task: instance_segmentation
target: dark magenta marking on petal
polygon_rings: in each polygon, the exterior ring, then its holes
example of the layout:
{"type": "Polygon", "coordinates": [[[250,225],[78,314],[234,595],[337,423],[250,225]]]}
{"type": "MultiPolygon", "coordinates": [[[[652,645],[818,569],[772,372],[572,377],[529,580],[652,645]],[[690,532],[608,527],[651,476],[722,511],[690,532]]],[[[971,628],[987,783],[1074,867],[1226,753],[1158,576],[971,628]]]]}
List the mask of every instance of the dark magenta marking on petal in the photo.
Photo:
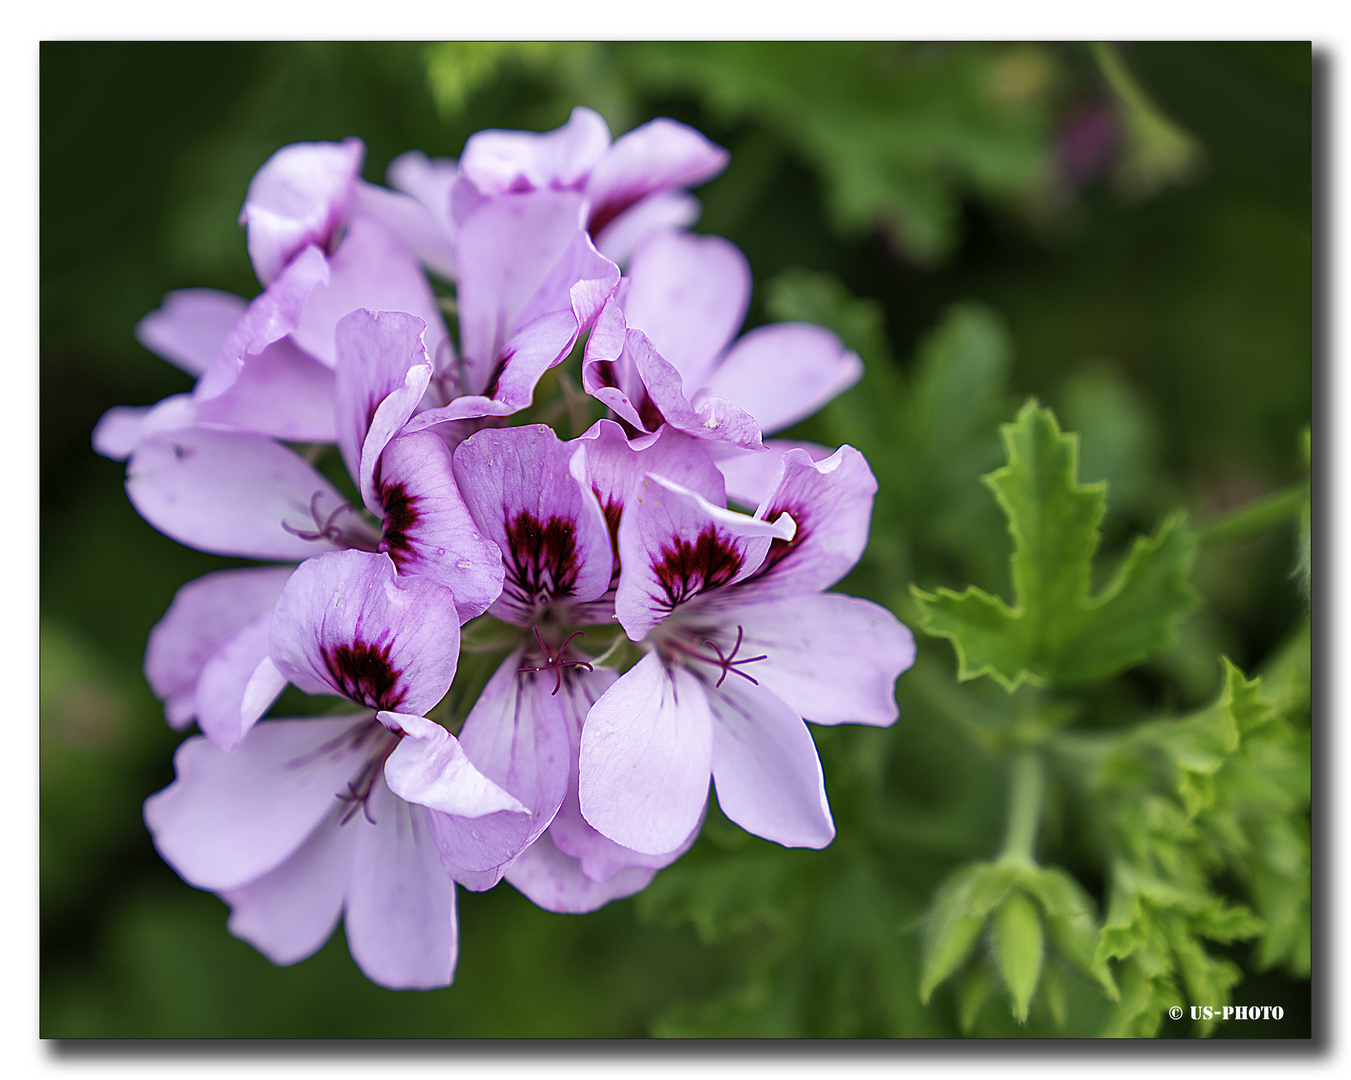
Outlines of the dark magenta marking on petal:
{"type": "Polygon", "coordinates": [[[394,711],[403,699],[404,691],[399,685],[399,673],[395,671],[389,659],[391,645],[371,645],[359,640],[350,645],[340,645],[331,649],[324,645],[321,650],[325,665],[334,682],[351,701],[379,710],[394,711]]]}
{"type": "Polygon", "coordinates": [[[494,398],[499,388],[499,382],[507,364],[515,354],[515,349],[504,349],[498,357],[482,392],[483,397],[494,398]]]}
{"type": "Polygon", "coordinates": [[[608,199],[595,205],[588,216],[587,231],[594,238],[616,217],[639,201],[647,192],[641,189],[634,191],[624,191],[612,193],[608,199]]]}
{"type": "Polygon", "coordinates": [[[623,504],[616,500],[602,498],[600,491],[593,486],[593,491],[602,507],[612,548],[613,555],[611,584],[616,583],[621,571],[621,565],[618,540],[618,531],[623,510],[623,504]]]}
{"type": "Polygon", "coordinates": [[[743,565],[743,557],[728,538],[709,524],[693,544],[677,537],[673,546],[663,546],[660,561],[653,564],[653,570],[665,596],[667,606],[671,608],[705,591],[724,585],[734,577],[743,565]]]}
{"type": "Polygon", "coordinates": [[[554,516],[542,523],[528,512],[523,512],[506,524],[508,547],[505,592],[524,605],[530,606],[573,595],[578,573],[573,523],[554,516]]]}
{"type": "Polygon", "coordinates": [[[768,521],[776,521],[781,513],[788,513],[794,522],[796,527],[792,540],[784,540],[778,537],[773,538],[768,552],[764,561],[751,577],[761,577],[780,561],[794,551],[810,532],[810,516],[802,508],[792,505],[774,506],[764,518],[768,521]]]}
{"type": "Polygon", "coordinates": [[[388,553],[399,569],[412,554],[410,532],[419,520],[416,497],[409,495],[404,485],[397,484],[382,488],[381,496],[384,507],[384,530],[380,551],[388,553]]]}

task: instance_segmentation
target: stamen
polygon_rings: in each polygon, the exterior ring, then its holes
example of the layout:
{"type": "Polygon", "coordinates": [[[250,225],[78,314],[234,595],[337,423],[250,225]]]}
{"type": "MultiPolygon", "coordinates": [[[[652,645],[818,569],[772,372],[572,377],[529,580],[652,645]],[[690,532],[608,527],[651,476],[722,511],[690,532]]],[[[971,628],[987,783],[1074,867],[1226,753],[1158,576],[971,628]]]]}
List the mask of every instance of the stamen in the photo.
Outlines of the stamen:
{"type": "Polygon", "coordinates": [[[534,673],[546,670],[553,670],[557,676],[555,686],[551,692],[551,696],[555,696],[561,687],[563,669],[569,666],[584,667],[589,672],[594,670],[590,662],[584,661],[562,659],[571,641],[578,637],[584,637],[586,632],[578,630],[569,635],[554,654],[541,637],[538,625],[531,628],[546,662],[543,666],[535,667],[523,667],[518,669],[518,673],[534,673]]]}
{"type": "MultiPolygon", "coordinates": [[[[325,518],[321,520],[318,504],[323,495],[323,491],[315,491],[311,498],[309,509],[315,528],[311,530],[299,528],[282,520],[281,527],[287,532],[305,541],[327,540],[343,547],[375,552],[378,548],[378,542],[365,535],[359,529],[345,529],[335,523],[344,512],[357,513],[349,504],[342,503],[325,518]]],[[[364,526],[358,518],[358,524],[364,526]]]]}
{"type": "Polygon", "coordinates": [[[722,672],[714,688],[721,686],[728,673],[734,673],[746,679],[755,685],[759,685],[757,680],[743,671],[739,670],[738,666],[767,659],[767,655],[763,655],[743,658],[739,660],[734,659],[742,643],[743,637],[743,627],[738,624],[736,641],[729,655],[724,656],[721,650],[714,642],[705,639],[701,643],[713,649],[717,656],[716,661],[706,658],[701,658],[720,667],[722,672]]]}

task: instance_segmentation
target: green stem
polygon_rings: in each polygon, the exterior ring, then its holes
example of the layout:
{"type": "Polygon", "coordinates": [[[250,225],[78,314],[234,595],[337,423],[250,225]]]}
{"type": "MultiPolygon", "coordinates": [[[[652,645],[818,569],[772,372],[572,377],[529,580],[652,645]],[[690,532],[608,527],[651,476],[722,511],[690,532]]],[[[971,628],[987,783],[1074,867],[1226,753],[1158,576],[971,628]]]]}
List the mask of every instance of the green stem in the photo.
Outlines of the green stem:
{"type": "Polygon", "coordinates": [[[1240,508],[1201,527],[1197,532],[1201,544],[1230,543],[1248,539],[1296,519],[1309,495],[1308,483],[1301,483],[1291,488],[1272,494],[1240,508]]]}
{"type": "Polygon", "coordinates": [[[1008,820],[1004,846],[1000,857],[1005,859],[1029,862],[1034,861],[1033,854],[1041,815],[1045,782],[1043,764],[1039,753],[1030,750],[1021,752],[1012,760],[1011,769],[1008,820]]]}

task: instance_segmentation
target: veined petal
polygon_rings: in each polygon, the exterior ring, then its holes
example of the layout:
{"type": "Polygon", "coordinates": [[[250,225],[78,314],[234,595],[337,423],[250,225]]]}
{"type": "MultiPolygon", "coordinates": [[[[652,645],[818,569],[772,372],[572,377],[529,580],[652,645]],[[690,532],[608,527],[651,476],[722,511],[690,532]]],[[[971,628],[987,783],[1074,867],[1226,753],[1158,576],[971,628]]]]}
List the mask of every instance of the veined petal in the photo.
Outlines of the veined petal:
{"type": "MultiPolygon", "coordinates": [[[[665,231],[652,235],[633,254],[629,270],[631,282],[622,307],[629,327],[642,331],[658,352],[678,370],[690,395],[708,383],[715,360],[731,342],[745,319],[751,292],[751,270],[740,248],[721,237],[665,231]]],[[[736,397],[715,389],[716,394],[740,402],[736,397]]]]}
{"type": "Polygon", "coordinates": [[[336,800],[369,757],[371,735],[383,732],[365,714],[334,719],[273,720],[256,726],[234,751],[221,750],[202,737],[189,738],[174,753],[176,781],[145,801],[144,815],[158,851],[189,884],[214,891],[235,889],[258,879],[292,856],[333,808],[336,800]]]}
{"type": "Polygon", "coordinates": [[[258,435],[199,428],[183,428],[142,440],[129,460],[126,487],[131,502],[151,525],[182,543],[213,553],[270,559],[302,559],[338,546],[325,534],[324,523],[341,518],[345,527],[351,515],[338,491],[304,459],[279,443],[258,435]]]}
{"type": "Polygon", "coordinates": [[[336,439],[333,372],[296,347],[288,338],[284,338],[247,357],[232,384],[213,398],[194,399],[196,419],[201,423],[257,433],[288,441],[307,442],[332,442],[336,439]]]}
{"type": "Polygon", "coordinates": [[[451,983],[459,949],[453,882],[443,869],[427,823],[433,812],[397,798],[377,776],[369,797],[370,820],[359,814],[347,827],[356,828],[347,887],[344,926],[350,952],[363,973],[371,980],[390,989],[435,989],[451,983]]]}
{"type": "Polygon", "coordinates": [[[810,415],[862,378],[863,362],[832,332],[820,326],[802,323],[779,323],[755,328],[740,338],[705,381],[710,393],[729,399],[754,416],[763,432],[778,431],[810,415]]]}
{"type": "Polygon", "coordinates": [[[611,220],[650,192],[699,184],[720,172],[727,164],[729,154],[693,128],[668,118],[657,118],[634,129],[617,139],[592,169],[585,189],[592,204],[587,227],[594,234],[600,234],[611,220]]]}
{"type": "Polygon", "coordinates": [[[458,662],[459,622],[450,590],[428,579],[398,575],[388,555],[344,550],[306,561],[292,575],[274,607],[270,639],[272,660],[287,679],[308,693],[336,694],[370,708],[421,714],[440,701],[450,686],[458,662]]]}
{"type": "Polygon", "coordinates": [[[649,653],[624,675],[592,707],[582,731],[579,767],[579,799],[582,815],[597,830],[620,845],[648,854],[668,853],[686,839],[704,811],[711,772],[712,718],[703,688],[692,675],[680,668],[666,669],[656,653],[649,653]]]}
{"type": "Polygon", "coordinates": [[[286,680],[269,660],[269,630],[272,612],[269,608],[257,616],[212,654],[203,666],[194,689],[194,709],[200,729],[216,746],[226,750],[233,749],[273,703],[285,687],[286,680]]]}
{"type": "Polygon", "coordinates": [[[289,566],[224,570],[205,575],[179,588],[165,614],[149,633],[143,671],[155,695],[165,702],[166,715],[172,727],[184,727],[194,716],[194,687],[205,663],[258,615],[270,611],[293,568],[289,566]]]}
{"type": "Polygon", "coordinates": [[[434,356],[446,334],[444,319],[415,253],[377,220],[362,215],[349,221],[343,240],[329,260],[330,275],[327,283],[315,287],[306,298],[299,322],[292,335],[296,343],[328,367],[336,364],[335,327],[342,318],[359,309],[407,313],[423,321],[426,327],[424,343],[428,356],[434,356]]]}
{"type": "Polygon", "coordinates": [[[487,200],[460,222],[455,239],[455,260],[459,279],[457,293],[462,358],[467,372],[461,393],[488,395],[503,349],[532,299],[569,247],[580,228],[581,195],[572,192],[534,191],[487,200]]]}
{"type": "Polygon", "coordinates": [[[244,315],[249,302],[234,294],[214,289],[198,288],[175,290],[165,294],[161,306],[141,319],[135,329],[136,339],[147,349],[193,376],[202,376],[214,359],[228,334],[244,315]]]}
{"type": "Polygon", "coordinates": [[[839,581],[857,562],[867,544],[871,512],[877,483],[863,455],[847,444],[825,459],[813,462],[805,449],[791,449],[782,456],[776,480],[762,502],[757,517],[774,518],[787,512],[797,525],[793,537],[775,540],[753,580],[746,582],[742,593],[767,600],[822,591],[839,581]]]}
{"type": "Polygon", "coordinates": [[[335,327],[335,384],[338,445],[351,476],[357,480],[365,506],[378,516],[382,509],[376,473],[381,452],[415,410],[430,380],[432,369],[422,341],[426,326],[420,318],[398,311],[375,313],[361,308],[342,318],[335,327]]]}
{"type": "Polygon", "coordinates": [[[655,870],[633,867],[621,871],[603,881],[596,881],[583,873],[581,861],[558,850],[549,832],[545,832],[505,870],[506,880],[536,905],[548,911],[575,914],[589,913],[614,900],[633,895],[647,886],[655,875],[655,870]]]}
{"type": "Polygon", "coordinates": [[[235,936],[251,944],[275,964],[286,967],[310,956],[328,940],[340,920],[356,828],[339,826],[340,809],[335,809],[316,827],[301,847],[277,868],[244,886],[221,893],[232,911],[226,928],[235,936]]]}
{"type": "Polygon", "coordinates": [[[622,571],[616,594],[616,616],[631,639],[640,640],[678,606],[699,595],[740,581],[759,568],[774,539],[791,540],[795,525],[790,517],[781,517],[772,522],[717,507],[698,494],[650,473],[636,486],[619,527],[619,548],[622,571]]]}
{"type": "Polygon", "coordinates": [[[707,692],[714,718],[712,768],[719,805],[726,816],[750,832],[790,847],[824,848],[836,834],[825,792],[823,774],[815,745],[802,719],[767,689],[732,678],[719,689],[707,692]]]}
{"type": "Polygon", "coordinates": [[[365,149],[360,139],[350,138],[341,143],[295,143],[275,152],[251,179],[239,222],[248,229],[248,250],[256,273],[265,286],[271,282],[294,255],[309,243],[326,248],[345,215],[352,188],[361,168],[365,149]]]}
{"type": "Polygon", "coordinates": [[[896,719],[895,681],[912,664],[915,656],[914,635],[885,608],[866,600],[835,593],[824,593],[813,596],[796,596],[779,602],[747,604],[726,615],[744,628],[744,652],[768,657],[754,668],[755,678],[805,719],[820,724],[859,723],[885,727],[896,719]]]}
{"type": "Polygon", "coordinates": [[[384,527],[380,550],[388,553],[401,573],[426,577],[450,588],[462,623],[483,613],[502,592],[504,569],[499,548],[478,529],[454,481],[450,451],[441,439],[428,431],[395,437],[384,449],[379,467],[379,497],[384,527]]]}
{"type": "Polygon", "coordinates": [[[467,140],[459,161],[461,171],[485,196],[541,188],[569,189],[581,186],[596,162],[610,145],[610,132],[603,118],[590,108],[576,106],[563,126],[545,133],[492,129],[477,132],[467,140]]]}
{"type": "Polygon", "coordinates": [[[606,522],[594,495],[575,481],[568,468],[573,449],[560,441],[548,426],[534,425],[520,428],[483,430],[464,440],[453,455],[453,470],[460,490],[481,533],[496,543],[503,555],[505,570],[503,594],[489,611],[507,621],[527,626],[540,608],[556,600],[591,601],[606,591],[611,577],[612,555],[606,522]]]}

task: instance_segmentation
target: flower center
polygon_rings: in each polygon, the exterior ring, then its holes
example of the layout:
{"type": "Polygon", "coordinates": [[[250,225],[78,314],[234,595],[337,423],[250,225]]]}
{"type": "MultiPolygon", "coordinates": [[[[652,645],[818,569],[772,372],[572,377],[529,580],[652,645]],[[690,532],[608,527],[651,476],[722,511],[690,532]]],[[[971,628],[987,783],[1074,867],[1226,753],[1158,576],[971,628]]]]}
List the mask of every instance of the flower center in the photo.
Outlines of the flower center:
{"type": "Polygon", "coordinates": [[[580,630],[575,631],[567,637],[555,652],[550,650],[541,635],[537,624],[532,629],[545,662],[538,666],[528,666],[519,668],[517,673],[534,673],[547,670],[555,671],[556,681],[550,696],[556,695],[561,687],[564,668],[571,666],[585,667],[587,671],[593,671],[592,665],[588,661],[564,659],[568,647],[575,638],[585,636],[585,632],[580,630]]]}

